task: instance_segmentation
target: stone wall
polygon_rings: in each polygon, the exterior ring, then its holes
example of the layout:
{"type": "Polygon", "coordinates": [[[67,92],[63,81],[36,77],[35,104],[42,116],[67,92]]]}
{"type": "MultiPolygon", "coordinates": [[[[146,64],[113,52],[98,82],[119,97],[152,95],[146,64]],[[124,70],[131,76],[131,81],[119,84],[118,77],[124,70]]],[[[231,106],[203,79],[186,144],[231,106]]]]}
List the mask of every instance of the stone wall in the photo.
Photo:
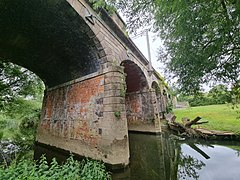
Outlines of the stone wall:
{"type": "Polygon", "coordinates": [[[136,92],[132,93],[126,94],[126,113],[129,127],[130,126],[136,124],[153,124],[154,115],[153,110],[153,106],[151,100],[151,94],[148,92],[136,92]]]}
{"type": "Polygon", "coordinates": [[[103,115],[103,103],[104,85],[104,81],[103,76],[98,76],[98,77],[74,84],[67,86],[47,91],[44,98],[43,105],[42,119],[41,122],[40,127],[45,130],[49,131],[49,134],[56,136],[65,138],[70,139],[80,140],[84,142],[93,146],[97,146],[99,135],[101,131],[98,127],[98,121],[103,115]]]}
{"type": "Polygon", "coordinates": [[[107,163],[118,166],[126,166],[129,162],[129,157],[128,138],[126,118],[124,106],[124,98],[120,96],[120,88],[112,83],[112,81],[120,82],[122,77],[120,72],[111,72],[70,84],[69,84],[51,89],[45,92],[42,115],[39,126],[36,140],[41,143],[66,150],[83,156],[101,160],[107,163]],[[115,114],[119,111],[119,116],[115,114]]]}

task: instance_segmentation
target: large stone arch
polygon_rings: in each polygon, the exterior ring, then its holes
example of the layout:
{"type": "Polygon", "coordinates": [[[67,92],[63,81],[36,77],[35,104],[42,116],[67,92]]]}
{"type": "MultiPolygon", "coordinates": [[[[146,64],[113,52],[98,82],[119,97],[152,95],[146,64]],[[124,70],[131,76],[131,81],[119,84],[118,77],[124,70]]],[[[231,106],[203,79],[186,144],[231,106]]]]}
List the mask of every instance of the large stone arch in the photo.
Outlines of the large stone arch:
{"type": "Polygon", "coordinates": [[[112,77],[115,75],[120,82],[122,71],[113,67],[113,61],[116,57],[111,54],[111,48],[118,53],[118,46],[119,42],[103,21],[99,18],[98,21],[91,19],[91,13],[96,14],[85,1],[45,0],[33,1],[35,0],[25,0],[19,1],[15,0],[7,1],[0,2],[0,58],[8,60],[16,64],[23,66],[37,74],[44,82],[47,88],[45,92],[43,103],[43,108],[37,134],[37,145],[45,145],[69,151],[77,154],[83,156],[101,160],[118,168],[126,166],[129,162],[129,154],[127,130],[127,126],[125,121],[119,121],[119,117],[116,117],[115,108],[122,108],[121,97],[116,97],[117,88],[113,83],[112,77]],[[105,33],[109,40],[103,40],[105,33]]]}
{"type": "Polygon", "coordinates": [[[7,60],[27,68],[38,75],[45,83],[47,87],[51,87],[100,71],[103,60],[104,53],[98,39],[93,35],[95,35],[85,21],[85,19],[76,12],[67,1],[61,0],[55,1],[49,0],[33,1],[22,1],[12,0],[10,1],[2,1],[0,4],[1,13],[0,26],[0,58],[7,60]]]}

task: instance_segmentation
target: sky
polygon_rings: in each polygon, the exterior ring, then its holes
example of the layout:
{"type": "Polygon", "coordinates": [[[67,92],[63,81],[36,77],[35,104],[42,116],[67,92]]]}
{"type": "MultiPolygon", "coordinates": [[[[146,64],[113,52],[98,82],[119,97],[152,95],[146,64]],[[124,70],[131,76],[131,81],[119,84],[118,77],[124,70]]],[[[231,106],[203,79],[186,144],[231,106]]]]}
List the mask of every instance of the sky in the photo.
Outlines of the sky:
{"type": "MultiPolygon", "coordinates": [[[[163,75],[163,73],[164,75],[163,70],[164,72],[162,64],[158,61],[157,62],[158,56],[158,51],[161,46],[163,46],[163,43],[159,37],[156,37],[155,33],[149,32],[150,50],[152,64],[155,70],[156,70],[163,75]]],[[[134,38],[134,35],[130,35],[130,37],[139,49],[148,60],[148,55],[147,42],[146,33],[143,33],[142,36],[138,36],[137,38],[134,38]]]]}

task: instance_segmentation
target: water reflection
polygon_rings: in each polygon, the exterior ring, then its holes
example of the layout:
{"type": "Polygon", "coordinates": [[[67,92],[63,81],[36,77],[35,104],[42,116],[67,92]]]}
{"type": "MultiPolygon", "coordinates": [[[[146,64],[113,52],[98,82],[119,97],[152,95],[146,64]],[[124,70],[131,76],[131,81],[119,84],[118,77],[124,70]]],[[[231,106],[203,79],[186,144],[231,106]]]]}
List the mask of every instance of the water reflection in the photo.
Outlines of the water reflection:
{"type": "Polygon", "coordinates": [[[123,173],[113,173],[113,179],[115,180],[119,179],[134,180],[166,180],[189,179],[199,179],[208,180],[219,179],[217,180],[239,179],[240,175],[239,169],[240,167],[240,156],[239,158],[240,143],[237,142],[223,141],[188,141],[179,140],[176,136],[160,135],[156,136],[154,135],[130,134],[129,138],[130,140],[131,162],[130,167],[123,173]]]}

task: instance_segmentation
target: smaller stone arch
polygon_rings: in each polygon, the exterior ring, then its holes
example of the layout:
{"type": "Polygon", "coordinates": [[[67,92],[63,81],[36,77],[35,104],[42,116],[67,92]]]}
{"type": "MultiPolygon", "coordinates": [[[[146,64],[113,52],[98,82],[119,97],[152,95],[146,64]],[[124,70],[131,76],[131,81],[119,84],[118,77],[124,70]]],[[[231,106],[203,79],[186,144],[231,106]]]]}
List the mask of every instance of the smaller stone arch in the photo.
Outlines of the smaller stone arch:
{"type": "Polygon", "coordinates": [[[154,126],[154,109],[152,101],[152,95],[150,90],[149,87],[147,79],[140,67],[132,61],[128,60],[124,60],[121,64],[124,68],[126,86],[125,101],[126,116],[128,124],[128,130],[132,131],[143,131],[149,128],[149,126],[155,127],[154,126]]]}
{"type": "Polygon", "coordinates": [[[159,85],[156,81],[153,81],[151,87],[154,91],[155,90],[156,95],[161,95],[161,89],[159,85]]]}
{"type": "Polygon", "coordinates": [[[134,92],[147,90],[149,88],[148,85],[147,79],[140,67],[132,61],[130,60],[124,60],[126,61],[122,61],[121,66],[125,67],[124,68],[124,71],[126,79],[126,93],[130,93],[134,92]]]}

